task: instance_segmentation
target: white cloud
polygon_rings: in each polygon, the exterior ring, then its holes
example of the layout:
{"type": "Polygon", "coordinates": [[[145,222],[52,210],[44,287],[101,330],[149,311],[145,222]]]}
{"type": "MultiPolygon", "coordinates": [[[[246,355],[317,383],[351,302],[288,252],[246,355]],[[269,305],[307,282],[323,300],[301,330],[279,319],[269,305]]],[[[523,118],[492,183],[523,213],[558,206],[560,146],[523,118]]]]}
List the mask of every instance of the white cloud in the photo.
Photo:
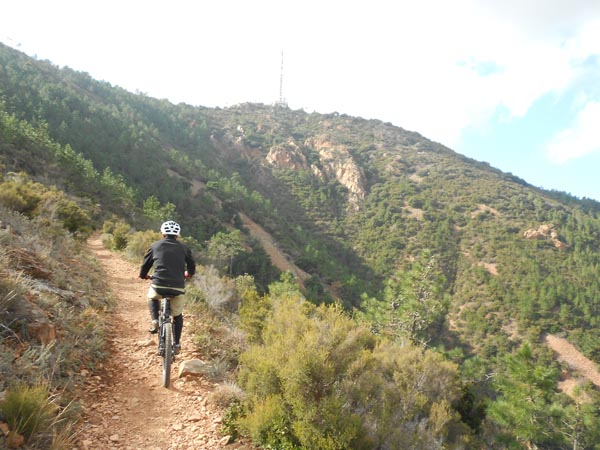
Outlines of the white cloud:
{"type": "Polygon", "coordinates": [[[572,37],[566,42],[565,46],[574,60],[585,60],[590,55],[600,55],[600,19],[597,18],[586,23],[582,26],[580,32],[576,35],[572,37]]]}
{"type": "MultiPolygon", "coordinates": [[[[526,8],[521,1],[489,2],[482,0],[458,0],[454,2],[436,2],[424,4],[409,4],[401,2],[392,8],[386,3],[374,2],[373,9],[344,8],[343,27],[336,28],[338,35],[328,31],[308,35],[294,31],[310,49],[297,73],[287,72],[289,104],[323,112],[336,111],[386,120],[453,147],[459,143],[461,131],[469,127],[486,128],[501,110],[506,121],[526,115],[535,101],[550,93],[564,92],[578,76],[578,68],[573,59],[587,57],[593,49],[593,27],[588,27],[579,35],[580,27],[593,16],[578,13],[592,10],[593,3],[586,0],[574,0],[579,8],[561,10],[559,1],[552,0],[555,7],[551,12],[541,2],[529,1],[526,8]],[[296,87],[289,81],[295,74],[299,82],[296,87]]],[[[320,17],[318,29],[329,30],[337,26],[320,17]]],[[[290,60],[299,55],[291,53],[290,60]]]]}
{"type": "Polygon", "coordinates": [[[581,111],[576,118],[572,127],[562,131],[556,135],[552,141],[547,146],[546,151],[548,156],[552,162],[559,164],[596,152],[600,152],[600,135],[597,131],[600,120],[600,102],[590,102],[581,111]]]}
{"type": "Polygon", "coordinates": [[[465,0],[424,2],[377,0],[306,0],[299,3],[270,0],[203,2],[185,0],[168,4],[154,0],[118,2],[114,0],[99,2],[23,0],[7,4],[0,19],[2,32],[27,44],[27,51],[131,90],[139,90],[153,96],[205,106],[223,106],[246,101],[269,103],[277,99],[279,91],[279,51],[285,50],[284,94],[292,107],[321,112],[333,111],[388,121],[453,147],[459,142],[461,131],[468,127],[487,127],[502,109],[505,121],[526,115],[535,101],[548,93],[564,91],[579,74],[576,63],[600,51],[598,0],[465,0]]]}

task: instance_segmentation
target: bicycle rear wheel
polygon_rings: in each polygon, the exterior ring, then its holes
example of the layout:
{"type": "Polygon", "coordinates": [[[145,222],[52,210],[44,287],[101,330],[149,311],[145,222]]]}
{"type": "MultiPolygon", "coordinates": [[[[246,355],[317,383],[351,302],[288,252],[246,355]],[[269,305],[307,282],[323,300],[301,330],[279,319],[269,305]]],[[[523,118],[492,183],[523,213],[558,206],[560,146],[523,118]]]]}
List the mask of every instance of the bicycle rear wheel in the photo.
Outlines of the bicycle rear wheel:
{"type": "Polygon", "coordinates": [[[171,364],[172,362],[173,356],[172,352],[173,348],[172,344],[173,340],[172,329],[172,323],[165,323],[163,333],[164,331],[164,348],[162,374],[162,383],[163,387],[169,387],[170,383],[171,364]]]}

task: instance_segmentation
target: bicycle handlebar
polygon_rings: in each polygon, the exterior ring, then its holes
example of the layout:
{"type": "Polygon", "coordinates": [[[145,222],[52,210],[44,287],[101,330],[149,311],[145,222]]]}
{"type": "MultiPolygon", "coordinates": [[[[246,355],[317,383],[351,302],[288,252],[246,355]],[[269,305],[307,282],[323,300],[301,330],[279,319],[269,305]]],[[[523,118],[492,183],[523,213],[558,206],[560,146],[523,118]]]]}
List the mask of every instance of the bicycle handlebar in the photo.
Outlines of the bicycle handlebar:
{"type": "MultiPolygon", "coordinates": [[[[188,271],[185,271],[184,273],[184,277],[187,281],[188,280],[193,276],[189,275],[188,271]]],[[[151,276],[147,274],[143,277],[139,276],[140,279],[150,280],[151,278],[151,276]]]]}

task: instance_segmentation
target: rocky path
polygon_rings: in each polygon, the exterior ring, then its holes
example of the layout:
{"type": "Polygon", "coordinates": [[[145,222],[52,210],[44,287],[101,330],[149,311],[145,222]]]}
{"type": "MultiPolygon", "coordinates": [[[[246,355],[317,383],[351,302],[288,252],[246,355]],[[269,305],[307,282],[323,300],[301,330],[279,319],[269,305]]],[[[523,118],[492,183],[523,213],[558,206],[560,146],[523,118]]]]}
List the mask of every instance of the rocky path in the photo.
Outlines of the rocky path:
{"type": "Polygon", "coordinates": [[[177,378],[177,366],[179,361],[201,357],[194,353],[191,338],[184,327],[182,342],[182,353],[178,357],[173,368],[171,387],[167,389],[161,386],[161,360],[155,353],[156,339],[147,332],[148,316],[145,294],[149,282],[135,278],[139,268],[102,247],[99,236],[95,235],[87,241],[89,247],[97,257],[106,272],[108,284],[117,301],[116,311],[109,327],[109,338],[110,356],[97,373],[87,374],[83,397],[84,420],[79,442],[80,450],[147,450],[248,449],[252,447],[236,443],[227,445],[229,437],[221,435],[221,411],[211,405],[209,398],[213,384],[202,378],[177,378]]]}

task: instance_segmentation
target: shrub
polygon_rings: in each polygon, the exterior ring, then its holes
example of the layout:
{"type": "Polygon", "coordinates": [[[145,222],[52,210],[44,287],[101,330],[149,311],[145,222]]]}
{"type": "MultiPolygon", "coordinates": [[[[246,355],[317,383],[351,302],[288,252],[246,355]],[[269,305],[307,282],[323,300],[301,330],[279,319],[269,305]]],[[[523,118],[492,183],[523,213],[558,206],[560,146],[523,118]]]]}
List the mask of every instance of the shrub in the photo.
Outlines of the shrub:
{"type": "Polygon", "coordinates": [[[131,228],[129,224],[117,218],[112,218],[112,219],[105,221],[103,225],[103,233],[111,235],[105,239],[103,237],[103,244],[114,250],[122,250],[126,248],[130,237],[131,228]]]}
{"type": "Polygon", "coordinates": [[[75,203],[74,201],[68,200],[64,200],[58,204],[58,216],[64,226],[68,231],[73,233],[78,231],[83,232],[89,232],[91,229],[91,220],[89,214],[75,203]]]}
{"type": "Polygon", "coordinates": [[[46,387],[42,385],[31,386],[21,385],[17,385],[9,389],[6,394],[4,401],[0,403],[0,410],[11,431],[23,435],[28,441],[39,432],[48,430],[58,410],[58,408],[53,399],[48,393],[46,387]]]}
{"type": "Polygon", "coordinates": [[[200,289],[195,284],[186,286],[186,311],[195,316],[191,330],[193,334],[193,341],[197,350],[202,354],[211,359],[211,374],[206,374],[213,378],[223,378],[225,372],[238,365],[239,356],[246,347],[245,335],[236,327],[235,315],[226,310],[213,308],[206,301],[206,293],[200,289]]]}
{"type": "Polygon", "coordinates": [[[242,295],[242,299],[239,307],[240,327],[246,334],[249,343],[257,343],[261,342],[265,320],[270,310],[270,305],[268,298],[260,296],[256,290],[246,290],[242,295]]]}
{"type": "Polygon", "coordinates": [[[381,341],[368,358],[364,356],[353,367],[352,373],[345,382],[348,396],[352,404],[368,406],[369,414],[365,416],[366,429],[377,431],[372,436],[380,447],[401,449],[408,448],[422,449],[437,448],[453,448],[450,444],[460,445],[468,433],[457,412],[452,409],[451,404],[458,400],[461,394],[456,365],[444,360],[442,356],[434,352],[410,345],[403,346],[387,341],[381,341]]]}
{"type": "Polygon", "coordinates": [[[44,188],[37,183],[33,183],[27,179],[23,174],[11,181],[6,181],[0,184],[0,203],[9,209],[20,212],[30,217],[32,217],[41,200],[41,196],[37,193],[44,188]]]}
{"type": "Polygon", "coordinates": [[[241,401],[235,400],[228,406],[224,413],[222,421],[222,428],[221,430],[222,434],[230,436],[230,441],[233,441],[237,439],[239,434],[238,428],[239,428],[238,420],[244,416],[245,412],[243,403],[241,401]]]}
{"type": "Polygon", "coordinates": [[[373,338],[366,329],[358,328],[336,308],[315,308],[306,302],[298,302],[298,297],[292,292],[276,299],[272,314],[267,320],[263,334],[264,345],[256,345],[243,354],[239,379],[249,396],[254,399],[248,416],[240,421],[241,427],[261,444],[274,446],[299,444],[303,448],[320,448],[324,449],[359,448],[364,444],[359,415],[345,406],[347,400],[340,386],[351,361],[374,344],[373,338]],[[281,435],[288,436],[284,442],[278,440],[281,435]]]}
{"type": "Polygon", "coordinates": [[[214,390],[210,396],[210,400],[215,404],[220,407],[228,407],[235,403],[240,403],[244,398],[244,392],[238,385],[233,382],[226,382],[216,386],[214,390]]]}
{"type": "Polygon", "coordinates": [[[295,436],[292,430],[292,420],[287,409],[279,396],[273,395],[256,400],[253,405],[252,413],[238,420],[237,422],[246,433],[251,437],[253,441],[267,446],[267,448],[273,448],[285,450],[302,449],[301,444],[295,436]]]}
{"type": "Polygon", "coordinates": [[[202,291],[204,301],[214,310],[223,310],[236,311],[239,300],[237,293],[235,280],[220,276],[217,270],[214,267],[210,266],[202,270],[199,269],[193,279],[193,283],[194,287],[202,291]]]}
{"type": "Polygon", "coordinates": [[[358,325],[344,314],[338,307],[328,306],[317,307],[301,300],[293,290],[282,290],[280,284],[275,290],[281,293],[270,297],[271,309],[266,318],[261,340],[241,355],[238,381],[247,393],[246,416],[238,420],[241,429],[262,445],[278,448],[304,448],[337,449],[355,448],[426,449],[459,446],[465,443],[466,427],[460,423],[460,416],[450,405],[460,397],[456,366],[437,354],[411,345],[404,346],[384,340],[379,341],[364,327],[358,325]]]}
{"type": "Polygon", "coordinates": [[[130,228],[129,224],[122,222],[118,222],[115,227],[113,231],[113,249],[118,250],[122,250],[126,248],[128,243],[130,228]]]}
{"type": "Polygon", "coordinates": [[[161,237],[160,233],[150,230],[140,231],[131,234],[128,238],[126,252],[128,258],[138,261],[143,257],[153,242],[160,239],[161,237]]]}

